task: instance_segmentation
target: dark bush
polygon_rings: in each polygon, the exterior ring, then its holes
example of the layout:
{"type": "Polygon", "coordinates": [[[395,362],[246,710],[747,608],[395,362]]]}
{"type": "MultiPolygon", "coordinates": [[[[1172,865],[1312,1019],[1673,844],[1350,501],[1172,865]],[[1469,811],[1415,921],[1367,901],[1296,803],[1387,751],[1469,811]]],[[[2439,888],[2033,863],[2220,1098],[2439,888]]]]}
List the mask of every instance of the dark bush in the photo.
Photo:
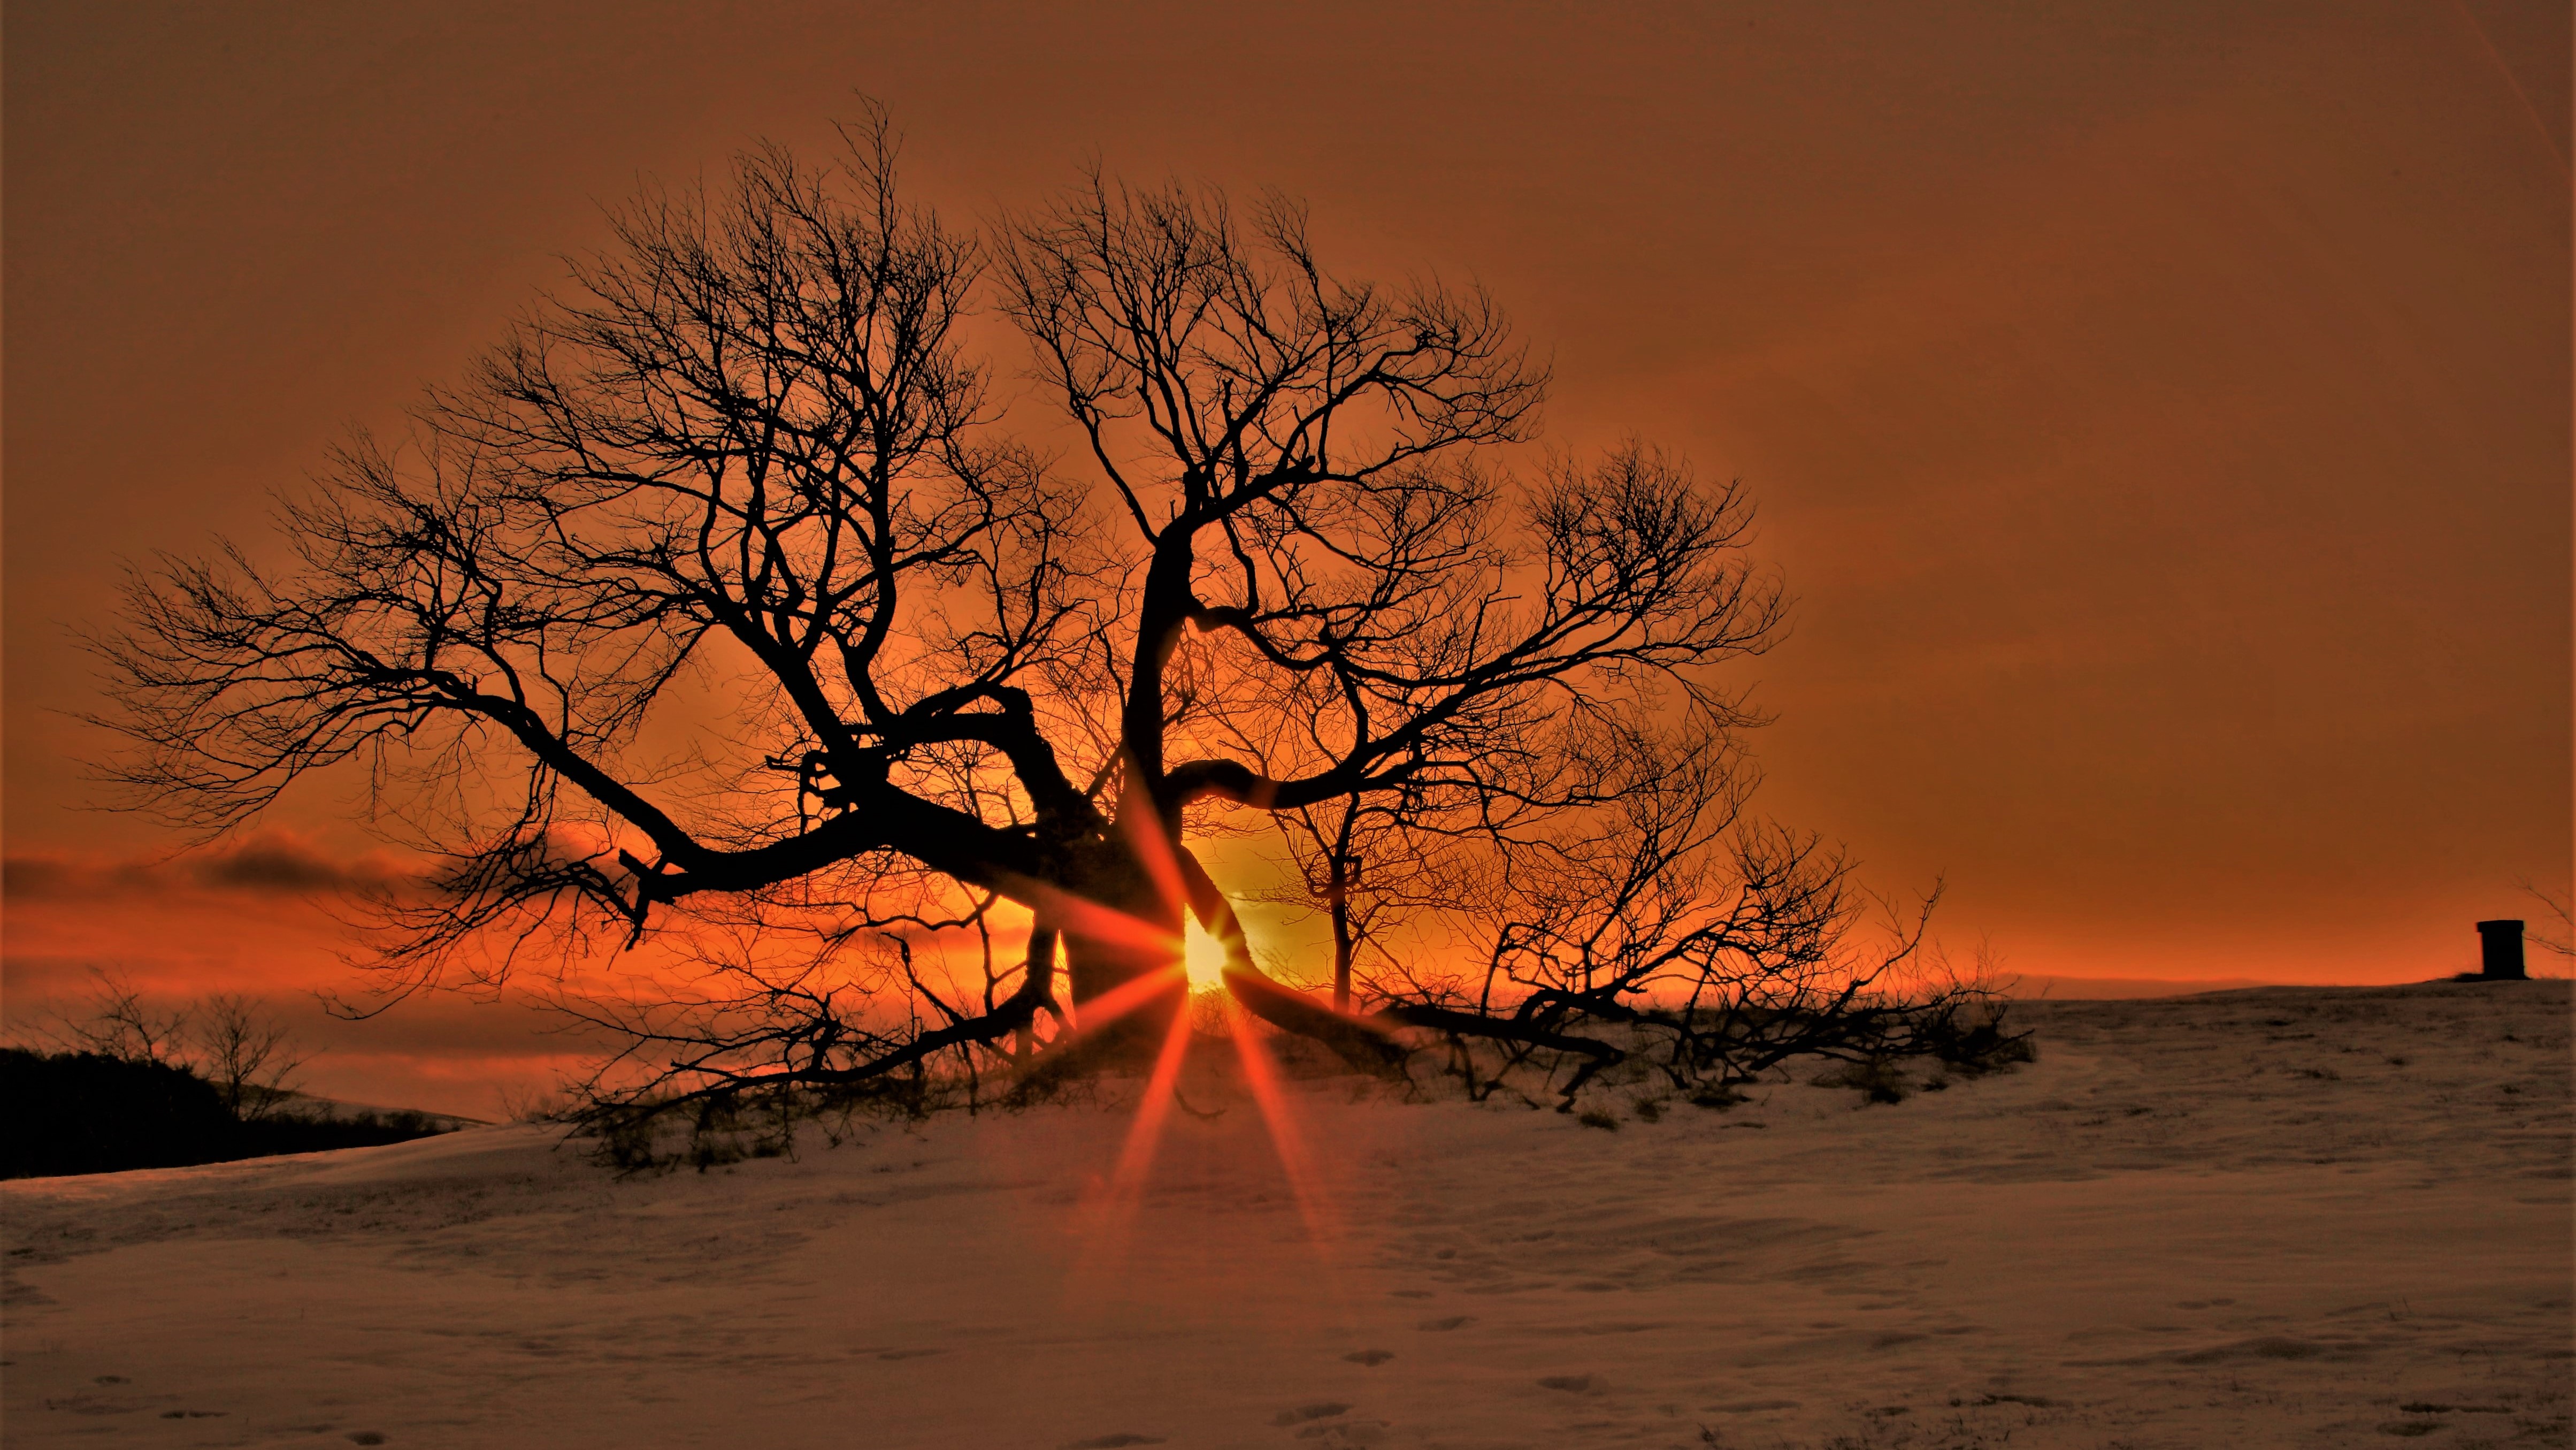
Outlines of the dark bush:
{"type": "Polygon", "coordinates": [[[2000,1002],[1979,1003],[1980,1010],[1955,1009],[1930,1013],[1916,1026],[1916,1051],[1927,1051],[1955,1074],[1971,1077],[2007,1070],[2036,1061],[2036,1049],[2029,1032],[2012,1032],[2007,1027],[2000,1002]]]}
{"type": "Polygon", "coordinates": [[[239,1126],[212,1085],[182,1068],[165,1063],[125,1061],[93,1053],[42,1055],[15,1048],[0,1051],[0,1175],[15,1177],[101,1172],[199,1163],[233,1156],[239,1126]]]}
{"type": "Polygon", "coordinates": [[[1811,1079],[1813,1085],[1857,1090],[1868,1103],[1893,1104],[1904,1101],[1911,1091],[1911,1085],[1893,1061],[1884,1057],[1873,1057],[1860,1061],[1843,1063],[1811,1079]]]}
{"type": "Polygon", "coordinates": [[[0,1049],[0,1177],[49,1176],[190,1165],[252,1157],[394,1143],[446,1131],[445,1125],[420,1113],[367,1114],[346,1120],[287,1112],[245,1121],[237,1120],[214,1085],[181,1066],[87,1053],[40,1054],[20,1049],[0,1049]]]}

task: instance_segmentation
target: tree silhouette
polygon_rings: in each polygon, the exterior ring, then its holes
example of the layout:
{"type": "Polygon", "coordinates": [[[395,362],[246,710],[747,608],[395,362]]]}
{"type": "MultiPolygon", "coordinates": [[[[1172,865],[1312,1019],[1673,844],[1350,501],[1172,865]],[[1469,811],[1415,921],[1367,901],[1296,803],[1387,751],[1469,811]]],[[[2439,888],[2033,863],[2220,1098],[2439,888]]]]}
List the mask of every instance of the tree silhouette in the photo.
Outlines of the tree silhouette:
{"type": "Polygon", "coordinates": [[[1371,951],[1395,971],[1402,965],[1383,937],[1412,917],[1428,913],[1459,913],[1471,909],[1479,876],[1454,842],[1417,824],[1422,811],[1401,797],[1352,795],[1275,814],[1277,827],[1297,872],[1297,882],[1262,892],[1262,899],[1307,908],[1324,918],[1332,946],[1332,1004],[1336,1011],[1350,1011],[1362,951],[1371,951]]]}
{"type": "MultiPolygon", "coordinates": [[[[1584,1022],[1633,1030],[1677,982],[1703,1008],[1743,979],[1814,986],[1849,920],[1842,863],[1804,838],[1737,828],[1745,777],[1734,735],[1755,720],[1716,669],[1774,641],[1782,594],[1749,554],[1750,501],[1643,444],[1525,463],[1545,380],[1484,292],[1428,279],[1382,288],[1325,269],[1294,203],[1181,186],[1133,190],[1098,176],[979,242],[897,196],[894,140],[873,110],[829,168],[762,146],[717,191],[652,189],[612,216],[613,236],[391,444],[355,436],[314,490],[283,505],[296,562],[269,570],[236,547],[137,574],[123,625],[99,638],[128,752],[109,767],[147,809],[209,833],[246,821],[297,779],[355,762],[380,825],[443,863],[425,884],[379,898],[387,990],[509,980],[544,946],[567,981],[592,945],[659,943],[665,963],[621,996],[589,980],[577,1009],[626,1037],[596,1087],[665,1097],[860,1083],[1037,1055],[1076,1064],[1150,1052],[1184,998],[1175,958],[1186,910],[1228,945],[1227,986],[1246,1009],[1374,1067],[1401,1060],[1410,1029],[1599,1061],[1630,1049],[1576,1034],[1584,1022]],[[1266,978],[1190,843],[1218,822],[1280,816],[1327,829],[1342,904],[1390,879],[1356,850],[1437,842],[1481,864],[1510,913],[1475,991],[1388,974],[1360,994],[1371,1017],[1333,1011],[1266,978]],[[1072,445],[1051,458],[1005,430],[991,320],[1014,323],[1072,445]],[[919,946],[963,934],[980,947],[981,976],[919,946]],[[994,914],[1007,901],[1032,918],[1024,951],[994,914]]],[[[1706,1058],[1691,1018],[1676,1063],[1706,1058]]],[[[1886,959],[1839,969],[1865,986],[1886,959]]]]}

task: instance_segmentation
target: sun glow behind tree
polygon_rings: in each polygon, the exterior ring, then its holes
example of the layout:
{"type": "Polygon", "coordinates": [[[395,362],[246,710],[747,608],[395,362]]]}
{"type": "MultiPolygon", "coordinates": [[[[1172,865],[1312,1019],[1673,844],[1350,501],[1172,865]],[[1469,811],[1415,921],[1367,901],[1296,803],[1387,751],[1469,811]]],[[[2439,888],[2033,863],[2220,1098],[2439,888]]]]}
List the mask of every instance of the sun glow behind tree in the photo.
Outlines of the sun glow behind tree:
{"type": "Polygon", "coordinates": [[[1223,990],[1222,974],[1227,960],[1225,947],[1193,916],[1186,921],[1184,932],[1184,961],[1192,993],[1204,993],[1223,990]]]}

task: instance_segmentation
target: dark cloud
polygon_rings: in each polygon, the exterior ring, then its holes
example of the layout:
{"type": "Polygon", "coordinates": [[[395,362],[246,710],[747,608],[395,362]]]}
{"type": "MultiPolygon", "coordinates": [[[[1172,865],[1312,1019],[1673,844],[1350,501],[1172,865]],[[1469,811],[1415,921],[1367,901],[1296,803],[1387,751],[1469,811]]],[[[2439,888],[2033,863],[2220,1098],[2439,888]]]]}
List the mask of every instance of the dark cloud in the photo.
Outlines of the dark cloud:
{"type": "Polygon", "coordinates": [[[0,894],[15,899],[49,899],[73,893],[68,890],[76,878],[78,870],[68,862],[56,857],[23,856],[0,859],[0,894]]]}
{"type": "Polygon", "coordinates": [[[0,860],[0,890],[10,901],[71,900],[166,891],[167,883],[153,863],[139,860],[98,860],[62,853],[13,855],[0,860]]]}
{"type": "Polygon", "coordinates": [[[270,835],[247,841],[232,852],[196,863],[192,873],[197,882],[212,889],[303,894],[384,886],[401,878],[376,852],[349,860],[331,858],[285,835],[270,835]]]}
{"type": "Polygon", "coordinates": [[[296,896],[338,893],[397,885],[413,877],[383,853],[374,851],[347,857],[331,855],[290,832],[263,832],[226,847],[169,858],[96,859],[65,853],[23,854],[0,859],[0,893],[15,901],[61,900],[159,894],[191,889],[229,894],[296,896]]]}

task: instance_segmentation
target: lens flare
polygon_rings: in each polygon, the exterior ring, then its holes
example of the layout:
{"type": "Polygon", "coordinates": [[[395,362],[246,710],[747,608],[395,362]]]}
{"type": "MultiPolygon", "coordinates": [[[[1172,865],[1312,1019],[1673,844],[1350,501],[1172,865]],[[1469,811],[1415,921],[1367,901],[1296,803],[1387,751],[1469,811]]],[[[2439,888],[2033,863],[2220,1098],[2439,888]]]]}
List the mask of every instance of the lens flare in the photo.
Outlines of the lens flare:
{"type": "Polygon", "coordinates": [[[1035,914],[1053,923],[1068,936],[1082,937],[1114,947],[1147,950],[1178,959],[1183,953],[1183,940],[1163,927],[1028,877],[1004,877],[1005,884],[1029,904],[1035,914]]]}
{"type": "Polygon", "coordinates": [[[1124,1201],[1140,1192],[1155,1155],[1162,1131],[1173,1104],[1177,1081],[1188,1047],[1191,1031],[1190,1016],[1186,1011],[1175,1014],[1130,1129],[1110,1184],[1113,1196],[1124,1201]]]}
{"type": "Polygon", "coordinates": [[[1173,990],[1184,969],[1177,961],[1169,966],[1146,973],[1078,1005],[1077,1030],[1084,1033],[1095,1031],[1173,990]]]}
{"type": "MultiPolygon", "coordinates": [[[[1156,949],[1170,963],[1079,1005],[1078,1033],[1088,1034],[1185,984],[1190,991],[1224,990],[1229,971],[1257,979],[1240,919],[1197,862],[1168,839],[1151,809],[1122,810],[1120,824],[1147,873],[1185,924],[1180,938],[1153,924],[1071,897],[1050,905],[1070,930],[1156,949]]],[[[1228,1000],[1224,1013],[1243,1076],[1313,1246],[1323,1251],[1336,1228],[1290,1094],[1270,1052],[1241,1006],[1228,1000]]],[[[1177,1098],[1178,1081],[1189,1049],[1194,1012],[1175,1012],[1122,1144],[1117,1163],[1093,1205],[1099,1253],[1124,1236],[1123,1226],[1139,1202],[1177,1098]]]]}
{"type": "Polygon", "coordinates": [[[1226,1015],[1248,1088],[1256,1103],[1311,1240],[1319,1249],[1333,1237],[1330,1213],[1308,1155],[1302,1133],[1267,1048],[1243,1011],[1231,1008],[1226,1015]]]}

